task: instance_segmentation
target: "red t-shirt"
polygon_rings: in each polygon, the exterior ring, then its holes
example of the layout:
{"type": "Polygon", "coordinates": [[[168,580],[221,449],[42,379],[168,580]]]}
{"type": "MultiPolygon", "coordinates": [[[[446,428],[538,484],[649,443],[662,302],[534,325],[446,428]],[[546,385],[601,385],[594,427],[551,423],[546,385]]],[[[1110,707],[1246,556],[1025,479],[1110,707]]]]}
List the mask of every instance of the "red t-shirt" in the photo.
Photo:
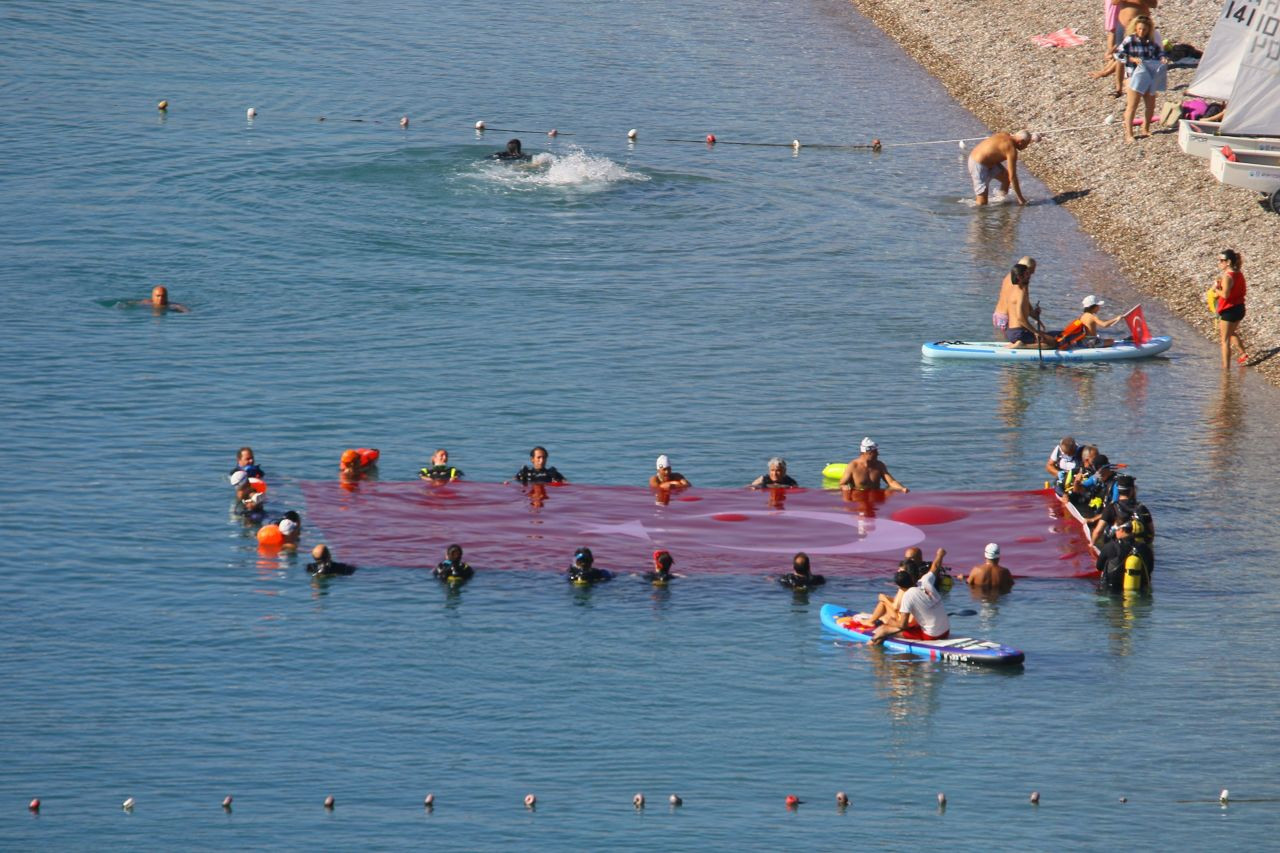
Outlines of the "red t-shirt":
{"type": "Polygon", "coordinates": [[[1227,274],[1230,278],[1230,284],[1226,296],[1220,299],[1217,308],[1219,312],[1244,304],[1246,293],[1246,282],[1242,271],[1228,270],[1227,274]]]}

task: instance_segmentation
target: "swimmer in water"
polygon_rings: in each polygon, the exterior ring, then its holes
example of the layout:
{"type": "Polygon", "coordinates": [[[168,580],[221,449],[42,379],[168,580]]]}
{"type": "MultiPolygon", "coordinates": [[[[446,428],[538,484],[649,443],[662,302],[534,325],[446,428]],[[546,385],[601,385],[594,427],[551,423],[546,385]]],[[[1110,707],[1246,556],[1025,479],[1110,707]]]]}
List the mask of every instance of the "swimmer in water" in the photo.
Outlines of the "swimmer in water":
{"type": "Polygon", "coordinates": [[[276,523],[282,535],[282,547],[296,549],[300,540],[302,528],[299,514],[295,511],[290,510],[276,523]]]}
{"type": "Polygon", "coordinates": [[[251,447],[245,446],[239,449],[237,456],[236,467],[230,470],[228,476],[232,476],[238,471],[246,472],[247,476],[259,479],[264,479],[265,475],[262,469],[256,464],[253,451],[251,447]]]}
{"type": "Polygon", "coordinates": [[[825,576],[812,574],[809,558],[805,553],[801,552],[796,554],[793,560],[792,572],[779,578],[778,582],[783,586],[795,590],[807,590],[825,584],[825,576]]]}
{"type": "Polygon", "coordinates": [[[448,465],[449,455],[447,449],[439,448],[433,455],[430,466],[422,468],[419,473],[420,479],[438,482],[446,482],[461,479],[463,475],[463,471],[448,465]]]}
{"type": "Polygon", "coordinates": [[[182,304],[170,302],[167,289],[162,285],[157,285],[152,289],[150,299],[137,300],[123,304],[151,307],[154,313],[159,314],[170,311],[178,313],[189,313],[190,309],[182,304]]]}
{"type": "Polygon", "coordinates": [[[668,551],[664,550],[653,551],[653,570],[644,574],[644,578],[649,581],[655,586],[666,586],[674,576],[671,571],[674,560],[668,551]]]}
{"type": "Polygon", "coordinates": [[[349,448],[345,450],[340,458],[340,479],[347,481],[356,480],[376,468],[378,455],[376,450],[364,452],[349,448]]]}
{"type": "Polygon", "coordinates": [[[581,547],[574,553],[574,561],[567,574],[568,580],[575,585],[587,585],[610,580],[614,576],[609,571],[594,567],[594,558],[589,548],[581,547]]]}
{"type": "Polygon", "coordinates": [[[536,446],[530,452],[531,465],[524,465],[512,478],[524,485],[532,484],[563,483],[567,482],[564,476],[554,467],[547,467],[548,452],[544,447],[536,446]]]}
{"type": "Polygon", "coordinates": [[[649,484],[651,488],[667,489],[688,487],[692,484],[681,474],[673,472],[669,459],[665,453],[656,458],[656,472],[650,479],[649,484]]]}
{"type": "Polygon", "coordinates": [[[793,488],[798,487],[798,482],[787,474],[787,461],[781,457],[773,457],[768,462],[768,469],[766,473],[761,475],[748,485],[752,488],[793,488]]]}
{"type": "Polygon", "coordinates": [[[446,550],[445,559],[438,564],[433,571],[433,575],[438,579],[449,584],[460,584],[470,579],[474,573],[473,567],[463,561],[463,551],[460,545],[451,543],[446,550]]]}
{"type": "Polygon", "coordinates": [[[856,490],[878,490],[882,488],[881,481],[885,483],[888,491],[909,492],[909,489],[895,479],[878,456],[878,444],[869,437],[864,437],[860,445],[861,453],[848,464],[840,480],[840,487],[847,497],[849,492],[856,490]]]}
{"type": "Polygon", "coordinates": [[[522,151],[522,146],[521,141],[517,138],[513,138],[508,142],[505,150],[490,155],[490,159],[493,159],[506,162],[527,162],[531,161],[532,157],[522,151]]]}
{"type": "Polygon", "coordinates": [[[318,577],[324,577],[340,575],[351,575],[356,571],[356,567],[351,565],[334,561],[330,552],[325,544],[317,544],[312,551],[313,562],[309,563],[306,568],[308,573],[318,577]]]}

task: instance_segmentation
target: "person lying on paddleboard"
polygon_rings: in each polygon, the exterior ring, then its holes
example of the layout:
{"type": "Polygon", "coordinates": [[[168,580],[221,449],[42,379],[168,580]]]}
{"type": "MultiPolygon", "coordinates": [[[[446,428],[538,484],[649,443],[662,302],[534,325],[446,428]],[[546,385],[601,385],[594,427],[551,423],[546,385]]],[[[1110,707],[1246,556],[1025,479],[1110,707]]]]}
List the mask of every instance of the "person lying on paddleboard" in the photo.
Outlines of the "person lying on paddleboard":
{"type": "Polygon", "coordinates": [[[869,437],[864,437],[860,445],[860,455],[849,462],[840,480],[840,487],[847,497],[849,492],[856,490],[875,490],[886,488],[890,491],[909,492],[908,488],[895,479],[890,473],[884,463],[879,460],[877,443],[869,437]]]}
{"type": "Polygon", "coordinates": [[[508,141],[506,150],[493,153],[488,158],[506,162],[527,162],[532,159],[531,155],[527,154],[522,151],[522,146],[521,142],[518,138],[514,138],[508,141]]]}
{"type": "Polygon", "coordinates": [[[563,483],[567,482],[564,476],[554,467],[547,467],[548,451],[540,446],[535,446],[530,452],[531,465],[524,465],[512,478],[524,485],[532,484],[563,483]]]}
{"type": "Polygon", "coordinates": [[[666,586],[675,575],[670,571],[674,561],[668,550],[655,550],[653,554],[653,570],[644,574],[643,577],[655,586],[666,586]]]}
{"type": "Polygon", "coordinates": [[[779,578],[778,582],[783,586],[795,590],[807,590],[825,584],[825,577],[821,575],[816,575],[811,572],[810,560],[806,553],[801,552],[794,555],[792,572],[779,578]]]}
{"type": "Polygon", "coordinates": [[[352,575],[356,570],[356,566],[334,561],[329,549],[323,544],[319,544],[314,547],[312,553],[313,561],[306,566],[307,573],[320,577],[343,575],[352,575]]]}
{"type": "Polygon", "coordinates": [[[448,464],[449,456],[447,449],[441,448],[435,451],[429,466],[420,469],[419,475],[420,479],[438,482],[446,482],[460,479],[464,476],[462,471],[448,464]]]}
{"type": "Polygon", "coordinates": [[[895,599],[898,603],[895,609],[889,597],[881,595],[872,616],[872,622],[877,625],[871,640],[872,645],[882,643],[888,636],[922,640],[943,639],[949,635],[949,620],[937,586],[945,550],[939,548],[929,570],[918,583],[913,583],[910,572],[900,569],[893,580],[901,592],[895,599]]]}
{"type": "Polygon", "coordinates": [[[1114,345],[1114,340],[1101,338],[1098,329],[1111,327],[1123,319],[1123,314],[1104,321],[1100,319],[1099,309],[1105,305],[1104,301],[1091,294],[1082,299],[1082,314],[1068,324],[1057,337],[1056,346],[1060,349],[1108,347],[1114,345]]]}
{"type": "Polygon", "coordinates": [[[998,543],[988,543],[984,550],[985,561],[981,564],[972,568],[968,576],[959,576],[973,589],[997,592],[1001,594],[1009,592],[1012,588],[1015,581],[1010,571],[1000,564],[1000,549],[998,543]]]}
{"type": "Polygon", "coordinates": [[[767,472],[759,476],[748,485],[752,488],[775,488],[782,487],[791,488],[798,487],[798,482],[787,474],[787,461],[781,457],[773,457],[768,461],[767,472]]]}
{"type": "Polygon", "coordinates": [[[658,455],[655,463],[656,471],[649,481],[650,487],[664,489],[688,487],[692,484],[681,474],[673,471],[667,454],[658,455]]]}
{"type": "Polygon", "coordinates": [[[474,573],[473,567],[463,561],[463,550],[459,544],[452,544],[447,547],[445,557],[433,570],[433,575],[441,581],[452,584],[459,584],[471,578],[474,573]]]}
{"type": "Polygon", "coordinates": [[[594,560],[591,550],[586,547],[581,547],[574,553],[574,561],[567,574],[567,580],[576,585],[587,585],[610,580],[614,576],[609,571],[594,567],[594,560]]]}

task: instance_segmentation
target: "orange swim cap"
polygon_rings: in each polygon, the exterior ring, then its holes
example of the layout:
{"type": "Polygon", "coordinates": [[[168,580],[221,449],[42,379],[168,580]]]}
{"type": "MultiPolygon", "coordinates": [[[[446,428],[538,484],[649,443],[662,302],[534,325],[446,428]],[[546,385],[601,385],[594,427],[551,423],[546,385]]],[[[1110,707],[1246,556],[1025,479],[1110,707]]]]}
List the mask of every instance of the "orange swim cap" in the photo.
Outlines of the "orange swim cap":
{"type": "Polygon", "coordinates": [[[353,449],[346,449],[341,457],[341,464],[348,464],[355,461],[358,457],[357,452],[353,449]]]}

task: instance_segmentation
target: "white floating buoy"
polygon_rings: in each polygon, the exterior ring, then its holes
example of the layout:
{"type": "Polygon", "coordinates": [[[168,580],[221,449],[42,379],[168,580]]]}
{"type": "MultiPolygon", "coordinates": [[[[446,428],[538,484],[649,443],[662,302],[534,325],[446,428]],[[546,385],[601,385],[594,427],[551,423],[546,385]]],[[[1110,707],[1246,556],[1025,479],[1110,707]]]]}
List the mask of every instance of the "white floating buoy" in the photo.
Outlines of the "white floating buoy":
{"type": "Polygon", "coordinates": [[[1127,797],[1123,796],[1119,797],[1119,802],[1123,804],[1128,802],[1127,801],[1127,797]]]}
{"type": "Polygon", "coordinates": [[[160,100],[157,105],[157,109],[161,111],[166,111],[168,107],[169,103],[167,100],[160,100]]]}
{"type": "Polygon", "coordinates": [[[633,128],[633,129],[629,130],[627,134],[627,138],[631,140],[635,140],[637,138],[638,134],[637,130],[633,128]]]}
{"type": "Polygon", "coordinates": [[[527,808],[532,809],[536,807],[537,797],[532,793],[528,793],[524,799],[524,804],[527,808]]]}
{"type": "Polygon", "coordinates": [[[801,147],[801,142],[797,139],[793,139],[791,146],[794,150],[799,150],[801,147]]]}
{"type": "Polygon", "coordinates": [[[122,809],[126,811],[132,811],[135,805],[135,799],[132,797],[128,797],[122,804],[122,809]]]}
{"type": "Polygon", "coordinates": [[[676,807],[682,806],[683,802],[682,798],[675,794],[671,794],[669,798],[669,802],[671,806],[676,807]]]}
{"type": "Polygon", "coordinates": [[[1031,804],[1039,805],[1040,800],[1040,795],[1038,791],[1033,791],[1030,795],[1029,800],[1031,804]]]}
{"type": "Polygon", "coordinates": [[[486,126],[484,121],[480,120],[475,123],[475,129],[478,131],[483,131],[486,126]]]}
{"type": "Polygon", "coordinates": [[[224,810],[229,810],[232,808],[233,798],[231,795],[227,795],[223,800],[221,804],[224,810]]]}
{"type": "Polygon", "coordinates": [[[434,805],[434,793],[428,793],[424,798],[423,803],[424,807],[428,809],[432,809],[434,805]]]}
{"type": "Polygon", "coordinates": [[[324,801],[324,808],[330,810],[334,808],[336,802],[333,795],[328,795],[324,801]]]}
{"type": "Polygon", "coordinates": [[[959,149],[964,150],[966,147],[965,142],[962,138],[961,140],[958,140],[958,145],[959,149]]]}
{"type": "Polygon", "coordinates": [[[258,114],[256,108],[250,106],[246,111],[247,118],[251,120],[255,118],[258,114]]]}
{"type": "Polygon", "coordinates": [[[939,791],[937,798],[938,804],[940,808],[945,808],[947,803],[947,799],[945,793],[939,791]]]}
{"type": "Polygon", "coordinates": [[[408,127],[409,123],[409,118],[406,116],[402,116],[399,121],[399,125],[402,129],[408,127]]]}
{"type": "Polygon", "coordinates": [[[847,807],[849,804],[849,797],[843,790],[836,793],[836,802],[838,807],[843,808],[847,807]]]}
{"type": "Polygon", "coordinates": [[[645,806],[645,798],[643,793],[636,793],[633,797],[633,804],[636,809],[643,809],[645,806]]]}
{"type": "Polygon", "coordinates": [[[1220,793],[1219,797],[1219,801],[1224,804],[1229,802],[1229,790],[1224,788],[1220,793]]]}

